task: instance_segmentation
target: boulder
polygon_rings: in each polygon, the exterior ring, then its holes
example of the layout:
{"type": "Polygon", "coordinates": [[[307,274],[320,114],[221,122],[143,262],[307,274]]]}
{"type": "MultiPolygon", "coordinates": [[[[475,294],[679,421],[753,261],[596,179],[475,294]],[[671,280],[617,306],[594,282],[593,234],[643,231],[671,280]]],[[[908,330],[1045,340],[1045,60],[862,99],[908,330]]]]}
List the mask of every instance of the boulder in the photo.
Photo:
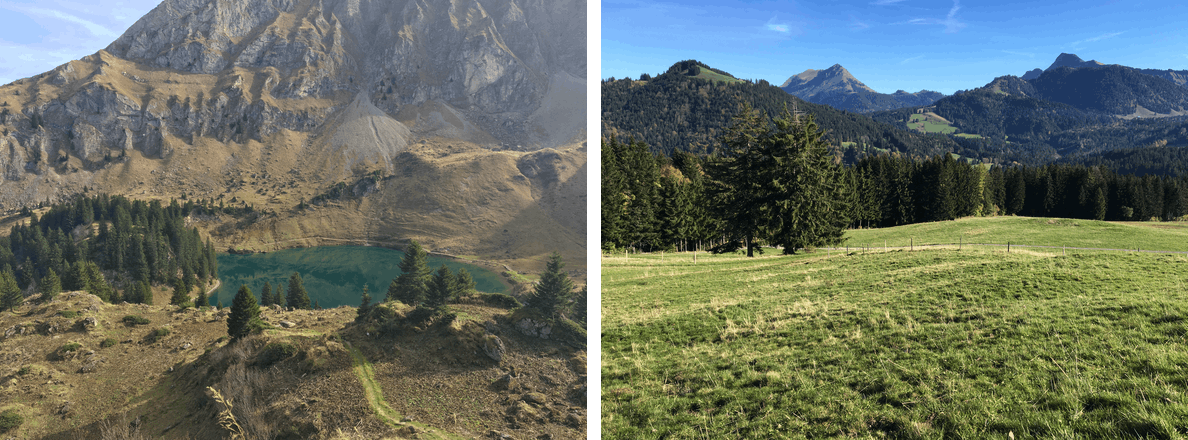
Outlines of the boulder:
{"type": "Polygon", "coordinates": [[[485,354],[497,363],[501,362],[503,355],[505,351],[505,347],[500,338],[492,334],[488,334],[484,337],[483,350],[485,354]]]}
{"type": "Polygon", "coordinates": [[[298,325],[290,321],[279,321],[279,325],[284,328],[293,328],[297,326],[298,325]]]}
{"type": "Polygon", "coordinates": [[[522,334],[543,339],[548,339],[552,332],[552,326],[543,322],[537,322],[528,318],[520,320],[517,324],[517,327],[522,334]]]}
{"type": "Polygon", "coordinates": [[[507,391],[515,388],[518,382],[511,374],[506,374],[495,381],[491,384],[491,388],[496,391],[507,391]]]}
{"type": "Polygon", "coordinates": [[[98,323],[96,318],[92,316],[93,317],[87,317],[80,321],[80,324],[84,331],[88,332],[92,331],[96,328],[98,323]]]}

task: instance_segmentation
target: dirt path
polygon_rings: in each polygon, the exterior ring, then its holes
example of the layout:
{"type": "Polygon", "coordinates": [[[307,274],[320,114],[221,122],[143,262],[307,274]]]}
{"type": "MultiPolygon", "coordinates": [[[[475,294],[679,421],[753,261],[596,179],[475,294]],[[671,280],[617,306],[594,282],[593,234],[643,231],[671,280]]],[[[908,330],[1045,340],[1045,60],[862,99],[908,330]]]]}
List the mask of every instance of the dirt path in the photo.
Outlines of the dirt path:
{"type": "Polygon", "coordinates": [[[409,426],[416,428],[420,438],[449,439],[459,439],[463,438],[415,421],[401,422],[402,416],[387,404],[382,393],[382,389],[376,379],[372,364],[367,360],[359,350],[348,343],[347,345],[351,354],[355,372],[363,386],[366,400],[380,420],[394,428],[409,426]]]}
{"type": "Polygon", "coordinates": [[[216,279],[214,285],[210,288],[207,290],[206,294],[209,298],[210,294],[220,287],[221,283],[221,280],[216,279]]]}

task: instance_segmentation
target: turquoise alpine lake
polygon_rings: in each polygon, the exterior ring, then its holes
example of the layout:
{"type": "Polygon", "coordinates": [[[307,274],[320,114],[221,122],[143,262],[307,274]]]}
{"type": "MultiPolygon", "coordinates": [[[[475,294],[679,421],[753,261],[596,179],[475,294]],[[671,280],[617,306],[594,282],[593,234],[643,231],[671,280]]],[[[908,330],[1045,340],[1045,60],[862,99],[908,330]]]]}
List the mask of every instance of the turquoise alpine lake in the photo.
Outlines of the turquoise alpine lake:
{"type": "MultiPolygon", "coordinates": [[[[402,273],[399,264],[404,255],[402,251],[379,247],[353,246],[320,246],[316,247],[289,249],[265,253],[243,254],[219,254],[217,258],[220,287],[210,298],[211,305],[220,301],[228,307],[241,285],[247,285],[259,300],[265,282],[271,283],[274,293],[280,284],[287,290],[289,277],[295,272],[299,273],[312,302],[317,302],[323,309],[342,305],[359,306],[364,285],[368,286],[373,303],[382,301],[392,280],[402,273]]],[[[477,291],[506,293],[507,288],[498,274],[486,269],[447,258],[428,256],[428,265],[435,273],[443,263],[454,273],[465,267],[475,281],[477,291]]]]}

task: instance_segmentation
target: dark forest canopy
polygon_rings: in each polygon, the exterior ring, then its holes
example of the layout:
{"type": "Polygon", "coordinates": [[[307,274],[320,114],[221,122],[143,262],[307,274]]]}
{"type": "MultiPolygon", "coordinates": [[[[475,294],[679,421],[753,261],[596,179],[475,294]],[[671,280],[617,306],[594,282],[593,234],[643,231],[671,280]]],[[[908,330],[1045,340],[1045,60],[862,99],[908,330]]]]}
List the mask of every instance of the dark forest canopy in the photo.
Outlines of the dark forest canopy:
{"type": "Polygon", "coordinates": [[[209,240],[203,241],[196,228],[185,228],[185,219],[188,215],[213,213],[217,208],[204,203],[171,201],[167,206],[158,201],[130,200],[121,196],[98,195],[91,197],[78,197],[72,201],[54,206],[41,217],[31,212],[29,222],[13,226],[8,237],[0,237],[0,271],[11,268],[22,290],[29,290],[51,271],[59,275],[64,290],[86,290],[106,301],[152,302],[149,285],[184,286],[187,290],[216,278],[218,272],[214,249],[209,240]]]}
{"type": "MultiPolygon", "coordinates": [[[[1060,164],[1009,167],[965,162],[945,153],[921,161],[892,153],[864,158],[839,170],[844,187],[837,199],[846,202],[836,215],[849,227],[882,227],[954,219],[967,216],[1011,215],[1109,220],[1183,220],[1188,214],[1188,177],[1120,174],[1100,165],[1060,164]]],[[[715,161],[719,158],[676,151],[672,157],[651,153],[646,145],[638,141],[624,143],[612,138],[602,142],[602,245],[604,249],[634,248],[645,251],[665,250],[728,249],[742,247],[736,230],[729,227],[736,206],[714,202],[715,161]]]]}

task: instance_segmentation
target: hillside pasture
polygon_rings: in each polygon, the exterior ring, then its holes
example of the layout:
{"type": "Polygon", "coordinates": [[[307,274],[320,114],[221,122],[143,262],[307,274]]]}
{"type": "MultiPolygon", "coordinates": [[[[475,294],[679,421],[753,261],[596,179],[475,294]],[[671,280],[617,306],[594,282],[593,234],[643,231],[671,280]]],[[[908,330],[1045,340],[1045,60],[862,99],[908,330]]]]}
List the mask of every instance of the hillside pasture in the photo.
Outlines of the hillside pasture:
{"type": "MultiPolygon", "coordinates": [[[[750,259],[735,255],[675,254],[602,258],[602,434],[604,438],[795,438],[826,437],[969,438],[1182,437],[1188,428],[1188,255],[1094,251],[1063,253],[1061,249],[986,247],[948,248],[822,251],[792,256],[766,256],[750,259]]],[[[978,237],[997,234],[1037,244],[1058,242],[1121,249],[1130,241],[1171,250],[1188,247],[1175,237],[1184,229],[1056,219],[994,218],[965,220],[849,233],[852,241],[936,241],[959,235],[978,237]]]]}

